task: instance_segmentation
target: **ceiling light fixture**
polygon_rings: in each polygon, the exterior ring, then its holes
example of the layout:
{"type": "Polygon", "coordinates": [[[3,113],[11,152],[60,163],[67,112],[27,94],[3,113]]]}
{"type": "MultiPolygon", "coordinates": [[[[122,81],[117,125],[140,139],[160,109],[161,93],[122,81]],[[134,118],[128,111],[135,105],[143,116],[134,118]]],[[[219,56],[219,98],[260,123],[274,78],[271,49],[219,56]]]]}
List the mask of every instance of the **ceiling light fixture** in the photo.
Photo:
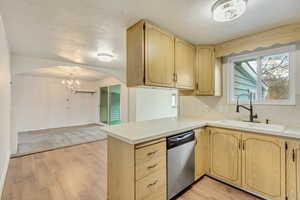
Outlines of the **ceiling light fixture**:
{"type": "Polygon", "coordinates": [[[238,18],[243,15],[243,14],[246,10],[247,6],[247,0],[217,0],[212,7],[212,9],[213,19],[218,22],[223,22],[232,21],[238,18]]]}
{"type": "Polygon", "coordinates": [[[62,80],[61,82],[66,88],[70,90],[71,90],[74,94],[76,90],[79,89],[80,85],[80,81],[74,78],[73,74],[70,74],[68,78],[62,80]]]}
{"type": "Polygon", "coordinates": [[[97,55],[100,61],[107,62],[111,62],[113,59],[113,55],[105,53],[98,53],[97,55]]]}

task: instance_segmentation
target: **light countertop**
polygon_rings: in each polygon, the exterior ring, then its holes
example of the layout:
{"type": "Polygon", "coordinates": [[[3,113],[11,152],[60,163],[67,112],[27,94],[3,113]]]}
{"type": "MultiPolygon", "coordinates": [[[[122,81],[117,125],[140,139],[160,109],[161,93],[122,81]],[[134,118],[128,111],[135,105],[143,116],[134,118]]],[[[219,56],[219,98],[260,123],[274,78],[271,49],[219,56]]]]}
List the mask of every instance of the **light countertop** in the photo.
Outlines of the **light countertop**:
{"type": "Polygon", "coordinates": [[[102,130],[106,132],[109,136],[114,137],[131,144],[136,144],[145,142],[173,135],[183,132],[202,127],[209,126],[239,130],[271,135],[300,139],[300,130],[294,130],[288,129],[284,126],[280,125],[266,124],[259,124],[236,121],[231,120],[209,121],[202,120],[189,118],[162,118],[164,119],[149,120],[147,121],[133,122],[110,126],[101,127],[102,130]]]}
{"type": "Polygon", "coordinates": [[[132,122],[118,125],[108,126],[101,128],[104,131],[110,136],[120,139],[131,144],[136,144],[156,139],[173,135],[186,131],[188,131],[197,128],[206,126],[207,122],[199,120],[182,118],[164,118],[162,119],[151,120],[136,122],[132,122]]]}

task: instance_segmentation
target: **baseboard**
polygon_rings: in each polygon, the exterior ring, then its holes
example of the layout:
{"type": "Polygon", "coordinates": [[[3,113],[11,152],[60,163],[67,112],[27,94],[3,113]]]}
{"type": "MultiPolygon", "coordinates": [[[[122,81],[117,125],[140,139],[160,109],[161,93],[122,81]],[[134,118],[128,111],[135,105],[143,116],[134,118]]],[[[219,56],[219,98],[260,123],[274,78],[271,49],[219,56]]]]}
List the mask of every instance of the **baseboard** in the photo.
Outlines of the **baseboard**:
{"type": "Polygon", "coordinates": [[[4,166],[2,174],[0,174],[0,199],[2,198],[2,194],[4,187],[4,185],[6,177],[9,164],[10,158],[9,153],[6,157],[6,159],[4,163],[4,166]]]}

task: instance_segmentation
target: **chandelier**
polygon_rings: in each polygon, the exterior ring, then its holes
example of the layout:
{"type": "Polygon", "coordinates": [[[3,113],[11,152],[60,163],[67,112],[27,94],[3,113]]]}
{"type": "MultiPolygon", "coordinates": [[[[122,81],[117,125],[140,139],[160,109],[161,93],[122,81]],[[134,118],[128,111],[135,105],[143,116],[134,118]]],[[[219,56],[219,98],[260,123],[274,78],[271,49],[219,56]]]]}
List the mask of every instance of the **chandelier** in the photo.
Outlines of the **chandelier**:
{"type": "Polygon", "coordinates": [[[71,90],[71,92],[75,93],[77,89],[78,90],[80,86],[80,81],[74,78],[73,74],[69,74],[71,75],[66,79],[62,80],[62,82],[61,82],[66,88],[67,89],[71,90]]]}

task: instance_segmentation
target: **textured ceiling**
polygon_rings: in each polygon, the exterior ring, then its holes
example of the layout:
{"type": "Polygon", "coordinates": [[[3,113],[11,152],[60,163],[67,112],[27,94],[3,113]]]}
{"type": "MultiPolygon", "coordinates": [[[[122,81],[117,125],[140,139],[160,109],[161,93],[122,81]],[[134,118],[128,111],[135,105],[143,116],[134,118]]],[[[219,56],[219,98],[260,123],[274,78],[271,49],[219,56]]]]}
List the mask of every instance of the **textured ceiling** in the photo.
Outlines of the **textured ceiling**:
{"type": "Polygon", "coordinates": [[[148,19],[188,41],[198,44],[205,44],[216,43],[244,35],[264,30],[281,25],[300,21],[300,0],[248,0],[248,9],[245,15],[233,22],[223,23],[217,23],[212,20],[210,10],[214,0],[208,0],[88,0],[0,0],[0,10],[7,30],[10,47],[14,54],[51,59],[95,66],[100,68],[118,70],[125,67],[126,28],[142,18],[148,19]],[[99,61],[95,55],[99,52],[106,52],[115,54],[115,60],[110,63],[104,63],[99,61]]]}

